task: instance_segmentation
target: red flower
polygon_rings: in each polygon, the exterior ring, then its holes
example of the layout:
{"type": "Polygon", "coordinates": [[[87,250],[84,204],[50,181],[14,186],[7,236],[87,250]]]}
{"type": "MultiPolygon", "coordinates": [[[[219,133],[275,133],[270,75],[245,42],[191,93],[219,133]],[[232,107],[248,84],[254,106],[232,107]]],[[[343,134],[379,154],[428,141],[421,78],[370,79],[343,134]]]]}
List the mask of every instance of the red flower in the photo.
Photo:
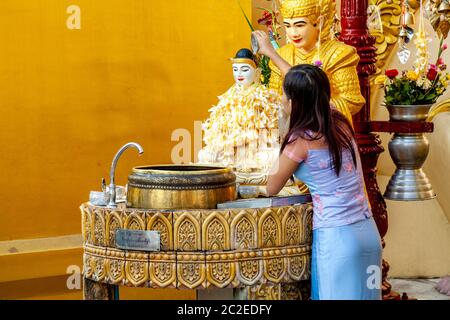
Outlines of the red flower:
{"type": "Polygon", "coordinates": [[[443,65],[444,64],[444,60],[441,58],[439,58],[437,62],[438,67],[439,65],[443,65]]]}
{"type": "Polygon", "coordinates": [[[431,81],[434,81],[436,79],[438,72],[436,68],[430,68],[427,74],[427,78],[431,81]]]}
{"type": "Polygon", "coordinates": [[[442,47],[442,49],[443,51],[447,49],[448,47],[447,43],[446,45],[445,43],[442,47]]]}
{"type": "Polygon", "coordinates": [[[264,10],[262,18],[258,19],[258,24],[267,26],[271,26],[272,24],[272,14],[269,12],[264,10]]]}
{"type": "Polygon", "coordinates": [[[391,79],[396,78],[394,77],[398,76],[399,72],[397,69],[393,69],[389,70],[386,70],[385,74],[387,74],[385,75],[391,79]]]}

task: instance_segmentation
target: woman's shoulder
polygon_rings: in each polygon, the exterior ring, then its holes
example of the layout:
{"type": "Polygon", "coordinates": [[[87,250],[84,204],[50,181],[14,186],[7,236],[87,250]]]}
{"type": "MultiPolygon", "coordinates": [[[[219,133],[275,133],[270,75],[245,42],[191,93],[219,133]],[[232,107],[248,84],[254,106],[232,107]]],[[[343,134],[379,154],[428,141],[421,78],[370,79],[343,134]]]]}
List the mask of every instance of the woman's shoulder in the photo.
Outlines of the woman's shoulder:
{"type": "Polygon", "coordinates": [[[292,160],[293,160],[300,163],[301,162],[305,160],[306,160],[308,152],[308,147],[307,142],[304,137],[303,138],[301,134],[294,134],[289,138],[288,142],[283,151],[284,156],[285,155],[292,160]]]}

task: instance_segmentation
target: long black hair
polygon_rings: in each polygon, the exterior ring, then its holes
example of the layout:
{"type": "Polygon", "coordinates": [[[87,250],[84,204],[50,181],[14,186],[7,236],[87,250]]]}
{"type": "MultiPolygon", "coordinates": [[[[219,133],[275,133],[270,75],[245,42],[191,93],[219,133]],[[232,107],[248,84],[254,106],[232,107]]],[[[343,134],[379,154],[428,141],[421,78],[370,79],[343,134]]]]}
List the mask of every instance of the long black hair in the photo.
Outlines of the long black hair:
{"type": "Polygon", "coordinates": [[[346,149],[350,151],[352,155],[354,165],[357,166],[355,149],[353,145],[354,132],[350,123],[342,113],[330,107],[331,90],[328,78],[324,71],[315,66],[307,64],[293,66],[285,77],[283,84],[283,89],[287,97],[292,103],[289,131],[282,144],[281,153],[288,144],[293,142],[297,136],[309,141],[318,140],[325,137],[331,157],[332,166],[338,177],[342,166],[342,151],[346,149]]]}

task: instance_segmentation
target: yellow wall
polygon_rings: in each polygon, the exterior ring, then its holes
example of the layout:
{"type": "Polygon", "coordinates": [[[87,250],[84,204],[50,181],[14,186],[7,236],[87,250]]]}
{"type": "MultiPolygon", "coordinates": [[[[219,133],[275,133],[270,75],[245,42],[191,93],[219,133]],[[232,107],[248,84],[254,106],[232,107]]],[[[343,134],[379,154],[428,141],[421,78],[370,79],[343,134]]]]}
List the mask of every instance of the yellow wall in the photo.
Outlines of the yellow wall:
{"type": "MultiPolygon", "coordinates": [[[[138,141],[146,150],[139,159],[135,150],[128,151],[119,162],[116,178],[117,183],[124,185],[132,167],[138,165],[170,162],[170,150],[177,143],[171,141],[171,132],[178,127],[193,130],[194,120],[204,120],[210,107],[233,82],[229,60],[239,48],[248,46],[250,33],[236,2],[231,0],[177,0],[167,1],[145,0],[1,0],[0,38],[2,42],[0,53],[0,100],[2,110],[0,138],[1,148],[0,164],[2,180],[0,199],[2,206],[0,217],[0,241],[52,237],[81,233],[79,205],[88,199],[89,190],[99,190],[101,177],[107,178],[111,161],[118,148],[128,141],[138,141]],[[81,30],[69,30],[65,24],[69,15],[65,10],[74,3],[81,8],[81,30]]],[[[242,5],[251,17],[251,0],[241,0],[242,5]]],[[[7,259],[8,250],[2,256],[7,259]]]]}

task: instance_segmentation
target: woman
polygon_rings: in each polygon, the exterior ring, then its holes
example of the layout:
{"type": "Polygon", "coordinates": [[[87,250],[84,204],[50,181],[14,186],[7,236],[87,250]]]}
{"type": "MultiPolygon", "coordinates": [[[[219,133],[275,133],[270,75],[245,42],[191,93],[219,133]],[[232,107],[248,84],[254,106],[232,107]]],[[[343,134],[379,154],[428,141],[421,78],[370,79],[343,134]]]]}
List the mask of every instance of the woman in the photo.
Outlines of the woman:
{"type": "Polygon", "coordinates": [[[344,115],[330,106],[330,84],[324,71],[314,65],[298,65],[289,70],[284,80],[282,102],[290,119],[289,131],[282,145],[280,157],[270,173],[267,188],[268,195],[276,195],[292,175],[301,180],[308,186],[313,198],[313,237],[312,268],[312,299],[381,299],[381,258],[382,250],[380,237],[365,195],[362,169],[351,125],[344,115]]]}

